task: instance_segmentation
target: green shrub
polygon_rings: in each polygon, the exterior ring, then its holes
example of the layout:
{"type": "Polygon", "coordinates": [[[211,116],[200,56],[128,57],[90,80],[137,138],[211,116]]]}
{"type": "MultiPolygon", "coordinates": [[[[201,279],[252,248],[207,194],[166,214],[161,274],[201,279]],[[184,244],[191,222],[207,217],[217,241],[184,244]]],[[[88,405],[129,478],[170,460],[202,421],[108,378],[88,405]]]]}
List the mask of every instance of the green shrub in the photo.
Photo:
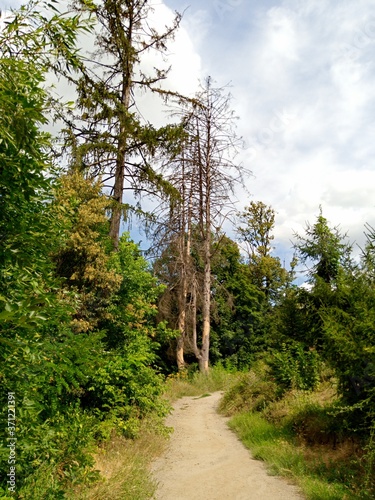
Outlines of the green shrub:
{"type": "Polygon", "coordinates": [[[306,399],[298,398],[292,406],[290,403],[288,411],[283,420],[283,425],[292,429],[295,434],[305,442],[311,445],[325,444],[336,447],[344,432],[342,419],[338,418],[337,413],[337,405],[330,404],[325,406],[308,398],[306,399]]]}
{"type": "MultiPolygon", "coordinates": [[[[66,409],[64,413],[57,412],[54,417],[41,422],[38,418],[38,411],[30,401],[23,401],[18,406],[16,461],[17,491],[21,498],[45,499],[62,498],[65,484],[87,483],[96,479],[98,474],[92,470],[93,462],[92,453],[94,449],[94,431],[97,420],[93,417],[85,414],[78,409],[66,409]]],[[[0,458],[1,462],[0,467],[4,471],[9,469],[7,451],[2,449],[0,458]]],[[[4,482],[3,487],[7,487],[4,482]]]]}
{"type": "Polygon", "coordinates": [[[262,411],[267,405],[276,400],[278,395],[276,383],[268,376],[268,367],[264,362],[260,361],[253,368],[250,372],[240,375],[240,379],[226,392],[220,405],[220,409],[228,415],[232,415],[240,411],[262,411]]]}
{"type": "Polygon", "coordinates": [[[110,418],[125,435],[132,436],[137,435],[138,418],[142,418],[152,413],[161,417],[166,415],[168,411],[168,405],[159,397],[163,390],[163,377],[155,372],[149,365],[153,358],[146,339],[137,339],[128,345],[127,350],[107,353],[102,365],[89,380],[86,393],[82,400],[84,407],[90,409],[101,419],[107,419],[110,413],[110,418]]]}
{"type": "Polygon", "coordinates": [[[321,365],[319,356],[315,350],[306,350],[301,343],[294,342],[290,344],[283,343],[280,351],[274,351],[269,362],[271,368],[271,372],[277,383],[281,387],[285,389],[289,389],[293,388],[301,390],[311,390],[317,387],[320,379],[320,373],[321,365]]]}

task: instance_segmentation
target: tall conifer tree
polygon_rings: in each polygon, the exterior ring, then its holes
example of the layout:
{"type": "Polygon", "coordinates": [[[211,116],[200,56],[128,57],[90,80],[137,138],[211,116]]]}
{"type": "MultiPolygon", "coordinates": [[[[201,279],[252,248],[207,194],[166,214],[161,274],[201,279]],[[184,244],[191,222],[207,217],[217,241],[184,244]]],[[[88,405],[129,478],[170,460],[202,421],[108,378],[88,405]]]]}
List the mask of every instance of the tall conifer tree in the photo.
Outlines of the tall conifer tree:
{"type": "Polygon", "coordinates": [[[87,9],[96,17],[100,31],[96,36],[96,51],[89,56],[86,68],[77,85],[79,115],[70,121],[69,138],[68,142],[75,154],[75,167],[103,177],[104,185],[111,190],[112,203],[110,234],[116,249],[118,246],[121,218],[129,207],[123,204],[123,191],[128,188],[138,195],[144,189],[152,193],[168,191],[168,187],[151,163],[160,147],[166,147],[175,139],[176,127],[168,126],[156,129],[149,123],[145,123],[138,109],[136,95],[137,90],[143,92],[150,91],[166,97],[170,93],[161,89],[161,81],[166,78],[168,70],[155,69],[153,75],[145,75],[142,63],[144,56],[150,52],[166,54],[167,42],[174,36],[182,17],[176,13],[173,23],[161,33],[151,26],[150,14],[152,10],[147,0],[110,0],[89,3],[79,0],[75,3],[77,9],[87,9]]]}

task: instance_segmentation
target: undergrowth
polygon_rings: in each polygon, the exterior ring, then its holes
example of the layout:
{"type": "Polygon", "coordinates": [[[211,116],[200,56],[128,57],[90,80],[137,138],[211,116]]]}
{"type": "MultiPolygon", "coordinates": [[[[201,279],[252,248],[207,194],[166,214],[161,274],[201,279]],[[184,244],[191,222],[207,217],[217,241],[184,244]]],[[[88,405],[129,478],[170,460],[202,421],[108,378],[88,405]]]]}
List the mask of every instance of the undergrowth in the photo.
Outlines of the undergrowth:
{"type": "Polygon", "coordinates": [[[249,373],[243,374],[237,382],[225,394],[219,410],[232,418],[229,424],[246,446],[251,450],[254,457],[265,461],[271,473],[285,476],[299,485],[308,500],[362,500],[375,498],[374,449],[371,442],[352,432],[348,423],[348,416],[337,395],[333,379],[322,382],[315,390],[305,391],[293,388],[281,393],[266,363],[259,362],[249,373]]]}
{"type": "MultiPolygon", "coordinates": [[[[371,439],[367,444],[345,427],[345,413],[340,412],[340,404],[333,381],[329,379],[323,382],[313,391],[291,389],[281,393],[267,364],[259,361],[249,373],[230,373],[221,366],[213,367],[207,375],[188,371],[169,376],[165,384],[164,398],[171,402],[183,396],[204,397],[215,391],[225,391],[219,410],[232,418],[229,424],[256,458],[264,461],[268,465],[269,473],[287,477],[291,481],[299,485],[306,499],[311,500],[369,500],[375,497],[373,467],[374,448],[371,439]]],[[[73,489],[67,497],[72,500],[99,500],[103,498],[114,500],[144,500],[152,498],[157,487],[150,471],[150,464],[161,452],[167,442],[167,429],[160,424],[160,420],[150,420],[144,422],[139,431],[137,439],[127,439],[122,436],[114,436],[101,446],[95,457],[95,469],[99,471],[101,480],[89,487],[73,489]]]]}
{"type": "Polygon", "coordinates": [[[235,372],[228,372],[222,365],[217,364],[206,374],[195,371],[182,371],[171,375],[167,378],[165,390],[165,397],[172,402],[184,396],[200,396],[205,393],[220,391],[228,391],[239,379],[241,373],[235,372]]]}
{"type": "Polygon", "coordinates": [[[151,461],[161,453],[167,441],[168,429],[161,425],[160,421],[150,418],[141,423],[137,439],[131,439],[118,435],[113,435],[110,440],[102,444],[95,455],[95,468],[100,474],[100,480],[89,487],[79,487],[69,491],[66,498],[70,500],[100,500],[104,499],[117,500],[145,500],[152,497],[156,489],[156,485],[149,468],[151,461]]]}
{"type": "MultiPolygon", "coordinates": [[[[144,500],[152,498],[156,488],[156,484],[150,472],[150,464],[162,451],[167,442],[169,431],[162,423],[159,417],[155,415],[139,422],[136,434],[130,438],[118,435],[107,436],[111,429],[102,428],[103,442],[94,456],[95,463],[94,468],[98,473],[99,480],[88,486],[82,485],[71,489],[66,496],[71,500],[100,500],[104,498],[112,500],[144,500]]],[[[191,371],[182,372],[168,377],[165,386],[164,399],[170,402],[184,396],[191,396],[204,397],[213,392],[228,389],[238,378],[238,374],[229,374],[222,366],[216,366],[206,375],[191,371]]]]}

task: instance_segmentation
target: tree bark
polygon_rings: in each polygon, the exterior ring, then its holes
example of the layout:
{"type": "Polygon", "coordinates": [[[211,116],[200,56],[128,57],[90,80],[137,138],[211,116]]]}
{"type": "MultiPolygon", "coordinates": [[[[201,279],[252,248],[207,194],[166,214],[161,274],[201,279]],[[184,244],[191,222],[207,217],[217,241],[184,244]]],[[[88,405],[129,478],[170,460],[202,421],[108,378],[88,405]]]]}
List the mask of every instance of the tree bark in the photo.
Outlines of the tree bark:
{"type": "MultiPolygon", "coordinates": [[[[131,56],[125,57],[123,61],[122,78],[122,88],[121,101],[122,107],[119,118],[119,134],[118,141],[116,162],[115,181],[113,191],[114,206],[112,212],[109,234],[113,242],[114,248],[117,252],[119,244],[121,222],[123,195],[125,172],[125,165],[127,142],[127,120],[130,104],[132,83],[133,67],[131,56]]],[[[130,47],[132,46],[133,30],[133,19],[130,18],[128,31],[124,45],[130,47]]]]}
{"type": "MultiPolygon", "coordinates": [[[[120,233],[121,219],[122,211],[123,191],[125,163],[125,155],[121,152],[119,146],[119,152],[118,157],[116,163],[116,168],[115,181],[113,191],[113,195],[114,205],[112,209],[112,212],[110,224],[110,230],[109,235],[112,240],[114,248],[116,251],[118,250],[120,233]]],[[[124,142],[126,145],[126,140],[124,142]]]]}
{"type": "Polygon", "coordinates": [[[179,337],[177,341],[176,356],[177,366],[179,371],[183,371],[185,368],[184,352],[185,338],[184,333],[181,333],[181,326],[179,325],[180,336],[179,337]]]}

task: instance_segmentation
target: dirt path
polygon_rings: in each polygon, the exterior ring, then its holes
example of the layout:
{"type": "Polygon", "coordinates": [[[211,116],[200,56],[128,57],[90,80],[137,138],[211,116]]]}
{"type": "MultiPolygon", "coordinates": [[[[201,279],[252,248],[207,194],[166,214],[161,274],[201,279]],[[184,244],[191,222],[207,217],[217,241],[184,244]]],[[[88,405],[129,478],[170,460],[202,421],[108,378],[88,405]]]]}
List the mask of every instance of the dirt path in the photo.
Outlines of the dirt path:
{"type": "Polygon", "coordinates": [[[153,464],[153,473],[159,485],[155,500],[300,500],[304,498],[298,494],[297,488],[288,484],[282,479],[267,475],[264,465],[259,461],[252,459],[249,452],[229,429],[226,424],[226,419],[216,413],[216,409],[221,396],[219,392],[208,397],[200,398],[188,397],[182,398],[175,403],[173,412],[168,418],[166,424],[174,428],[169,445],[164,455],[153,464]]]}

